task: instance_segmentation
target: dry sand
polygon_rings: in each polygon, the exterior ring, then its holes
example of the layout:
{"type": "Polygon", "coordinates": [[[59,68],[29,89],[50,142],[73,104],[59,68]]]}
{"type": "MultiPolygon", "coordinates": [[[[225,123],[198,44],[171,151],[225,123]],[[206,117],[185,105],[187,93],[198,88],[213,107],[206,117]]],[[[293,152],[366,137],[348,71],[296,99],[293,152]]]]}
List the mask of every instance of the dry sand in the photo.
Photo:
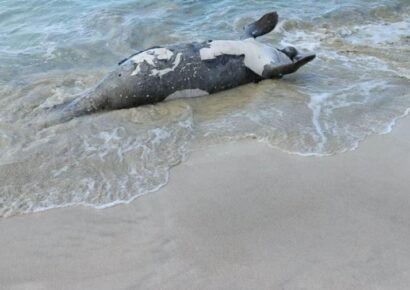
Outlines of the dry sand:
{"type": "Polygon", "coordinates": [[[0,289],[7,289],[410,289],[410,118],[400,121],[391,134],[370,137],[355,151],[330,157],[303,157],[286,154],[254,141],[219,145],[193,154],[189,160],[172,170],[169,184],[161,190],[138,199],[129,205],[102,210],[81,207],[61,209],[0,220],[0,289]]]}

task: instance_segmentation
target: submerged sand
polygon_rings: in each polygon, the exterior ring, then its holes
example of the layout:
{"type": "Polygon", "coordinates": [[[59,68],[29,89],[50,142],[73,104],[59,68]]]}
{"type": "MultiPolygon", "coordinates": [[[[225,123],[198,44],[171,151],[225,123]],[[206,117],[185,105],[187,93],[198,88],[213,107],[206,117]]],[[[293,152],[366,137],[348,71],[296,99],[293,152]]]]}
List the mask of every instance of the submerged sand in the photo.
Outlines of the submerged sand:
{"type": "Polygon", "coordinates": [[[59,209],[0,220],[0,289],[408,289],[410,282],[410,118],[401,121],[391,134],[370,137],[354,151],[329,157],[304,157],[286,154],[255,141],[217,145],[208,149],[195,152],[190,159],[172,170],[169,184],[158,192],[145,195],[128,205],[101,210],[81,207],[59,209]]]}

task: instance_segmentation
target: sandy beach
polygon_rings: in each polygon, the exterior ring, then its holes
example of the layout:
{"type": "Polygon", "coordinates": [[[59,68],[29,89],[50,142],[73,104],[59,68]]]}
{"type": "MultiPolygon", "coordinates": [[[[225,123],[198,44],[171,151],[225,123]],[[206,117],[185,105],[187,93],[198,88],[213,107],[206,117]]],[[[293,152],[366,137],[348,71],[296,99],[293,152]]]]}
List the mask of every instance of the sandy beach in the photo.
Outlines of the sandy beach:
{"type": "Polygon", "coordinates": [[[410,284],[410,191],[409,187],[410,143],[410,118],[401,119],[391,134],[371,136],[361,144],[357,150],[329,157],[304,157],[287,154],[252,140],[215,146],[206,150],[194,152],[188,161],[172,169],[169,184],[157,192],[145,195],[128,205],[99,210],[82,207],[64,208],[0,220],[0,289],[407,289],[410,284]]]}

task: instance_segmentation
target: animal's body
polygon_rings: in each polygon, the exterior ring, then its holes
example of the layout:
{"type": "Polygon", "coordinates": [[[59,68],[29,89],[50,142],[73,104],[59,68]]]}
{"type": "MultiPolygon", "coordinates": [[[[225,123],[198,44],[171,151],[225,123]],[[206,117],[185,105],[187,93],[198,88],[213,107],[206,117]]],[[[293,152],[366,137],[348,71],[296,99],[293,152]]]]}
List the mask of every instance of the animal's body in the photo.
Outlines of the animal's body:
{"type": "Polygon", "coordinates": [[[265,15],[260,20],[245,27],[244,40],[219,40],[170,45],[151,48],[134,54],[119,63],[118,68],[112,72],[92,91],[78,97],[69,103],[62,105],[55,109],[60,113],[58,120],[63,121],[68,120],[74,117],[101,110],[108,110],[126,108],[153,103],[175,98],[205,95],[270,78],[279,78],[286,74],[294,72],[301,66],[314,59],[315,55],[301,56],[295,48],[290,47],[280,50],[258,42],[253,38],[271,31],[277,23],[277,14],[273,12],[265,15]]]}

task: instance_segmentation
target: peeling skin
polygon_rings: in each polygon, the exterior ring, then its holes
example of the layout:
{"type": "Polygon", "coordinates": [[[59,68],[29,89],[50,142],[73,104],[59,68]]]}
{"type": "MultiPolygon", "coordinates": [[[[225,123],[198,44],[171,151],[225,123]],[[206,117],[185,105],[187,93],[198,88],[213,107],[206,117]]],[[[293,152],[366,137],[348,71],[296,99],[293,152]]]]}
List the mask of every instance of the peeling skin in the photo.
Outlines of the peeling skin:
{"type": "Polygon", "coordinates": [[[263,77],[263,72],[266,65],[272,64],[276,66],[281,65],[292,64],[292,60],[282,52],[267,45],[258,42],[252,38],[242,40],[219,40],[211,41],[209,47],[205,47],[200,50],[200,56],[202,60],[210,60],[222,55],[244,55],[244,65],[258,75],[263,77]]]}
{"type": "Polygon", "coordinates": [[[182,98],[201,97],[199,96],[209,95],[209,93],[208,92],[197,88],[198,89],[190,89],[180,90],[176,91],[167,97],[166,96],[166,100],[170,100],[175,99],[182,98]]]}
{"type": "Polygon", "coordinates": [[[139,73],[141,70],[140,66],[144,62],[148,63],[150,66],[155,67],[155,61],[158,60],[170,60],[174,54],[172,51],[166,48],[154,48],[137,54],[131,58],[130,59],[133,63],[137,64],[137,66],[131,75],[135,75],[139,73]]]}
{"type": "Polygon", "coordinates": [[[179,65],[181,61],[182,55],[183,54],[179,53],[176,56],[175,61],[174,59],[173,66],[170,68],[166,68],[161,70],[155,69],[152,70],[151,75],[154,76],[158,76],[162,77],[164,75],[175,70],[178,65],[179,65]]]}

